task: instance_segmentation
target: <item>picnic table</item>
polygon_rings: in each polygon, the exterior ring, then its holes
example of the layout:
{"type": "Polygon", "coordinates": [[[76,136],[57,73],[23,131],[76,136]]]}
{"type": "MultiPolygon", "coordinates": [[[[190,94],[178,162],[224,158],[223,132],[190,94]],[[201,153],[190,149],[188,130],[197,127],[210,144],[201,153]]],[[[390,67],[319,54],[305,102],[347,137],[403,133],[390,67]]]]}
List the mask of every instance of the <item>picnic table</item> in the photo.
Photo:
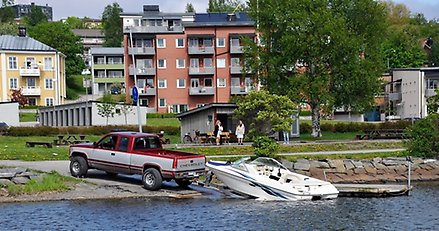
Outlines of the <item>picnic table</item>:
{"type": "Polygon", "coordinates": [[[68,145],[82,143],[86,143],[90,141],[86,140],[85,141],[86,135],[67,134],[68,135],[59,134],[57,139],[54,140],[54,144],[57,145],[68,145]]]}
{"type": "Polygon", "coordinates": [[[369,140],[378,139],[404,139],[406,138],[406,134],[404,133],[404,129],[367,129],[363,130],[364,134],[360,134],[356,136],[357,139],[362,140],[366,140],[371,139],[369,140]]]}
{"type": "Polygon", "coordinates": [[[27,147],[36,147],[34,146],[39,145],[44,146],[48,148],[52,148],[53,147],[52,143],[48,142],[40,141],[27,141],[26,144],[27,147]]]}

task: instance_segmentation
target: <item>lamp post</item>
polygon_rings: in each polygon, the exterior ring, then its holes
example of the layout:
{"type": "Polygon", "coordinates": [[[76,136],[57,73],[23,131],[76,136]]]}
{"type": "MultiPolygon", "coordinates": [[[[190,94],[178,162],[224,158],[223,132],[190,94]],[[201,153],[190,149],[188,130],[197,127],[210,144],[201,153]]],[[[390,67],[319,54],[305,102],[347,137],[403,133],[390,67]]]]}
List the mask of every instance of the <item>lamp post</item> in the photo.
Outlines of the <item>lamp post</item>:
{"type": "Polygon", "coordinates": [[[90,70],[88,69],[84,69],[81,74],[83,75],[83,85],[86,91],[86,101],[85,116],[85,120],[84,122],[86,126],[91,125],[91,121],[88,114],[88,88],[90,87],[91,83],[90,84],[90,79],[87,79],[86,76],[91,74],[90,70]]]}
{"type": "MultiPolygon", "coordinates": [[[[134,74],[134,84],[133,89],[136,88],[137,80],[137,72],[135,58],[133,50],[133,44],[132,29],[129,27],[125,28],[129,30],[130,42],[130,47],[132,51],[131,53],[132,57],[133,66],[134,74]]],[[[139,99],[136,100],[136,105],[138,122],[139,132],[142,133],[142,129],[141,120],[139,99]]],[[[138,94],[137,88],[134,92],[135,92],[138,94]]]]}

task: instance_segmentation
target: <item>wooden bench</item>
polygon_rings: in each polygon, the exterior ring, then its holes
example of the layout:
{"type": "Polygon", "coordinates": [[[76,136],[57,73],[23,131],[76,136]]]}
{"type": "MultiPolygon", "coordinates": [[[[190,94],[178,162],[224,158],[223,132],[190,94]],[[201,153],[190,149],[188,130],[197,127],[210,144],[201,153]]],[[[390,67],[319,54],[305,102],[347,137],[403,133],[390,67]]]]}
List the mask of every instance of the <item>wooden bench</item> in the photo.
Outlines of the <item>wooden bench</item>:
{"type": "Polygon", "coordinates": [[[27,147],[35,147],[35,145],[40,145],[44,146],[48,148],[52,148],[53,146],[54,145],[50,142],[34,141],[27,141],[26,144],[27,147]]]}

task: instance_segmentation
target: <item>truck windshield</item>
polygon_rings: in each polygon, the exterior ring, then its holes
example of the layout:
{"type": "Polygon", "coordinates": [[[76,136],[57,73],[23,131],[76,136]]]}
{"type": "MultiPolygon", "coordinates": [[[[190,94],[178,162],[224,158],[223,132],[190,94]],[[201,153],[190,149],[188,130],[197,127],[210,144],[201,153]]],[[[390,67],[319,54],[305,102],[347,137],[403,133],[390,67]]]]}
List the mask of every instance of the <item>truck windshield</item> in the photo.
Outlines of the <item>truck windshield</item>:
{"type": "Polygon", "coordinates": [[[155,148],[159,148],[161,147],[159,138],[158,137],[148,136],[144,137],[139,137],[135,139],[134,148],[135,150],[144,149],[155,148]]]}

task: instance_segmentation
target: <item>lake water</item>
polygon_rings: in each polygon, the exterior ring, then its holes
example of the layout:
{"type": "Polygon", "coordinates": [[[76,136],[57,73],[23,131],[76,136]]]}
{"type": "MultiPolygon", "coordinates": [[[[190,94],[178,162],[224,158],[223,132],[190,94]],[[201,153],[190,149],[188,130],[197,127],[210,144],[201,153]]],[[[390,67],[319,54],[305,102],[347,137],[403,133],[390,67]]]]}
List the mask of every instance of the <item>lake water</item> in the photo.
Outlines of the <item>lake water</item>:
{"type": "Polygon", "coordinates": [[[201,198],[193,199],[131,199],[87,201],[69,201],[26,203],[12,203],[0,204],[0,230],[439,230],[439,183],[423,183],[415,185],[415,189],[410,196],[383,198],[340,198],[329,201],[273,202],[266,202],[247,199],[228,199],[213,191],[201,198]]]}

